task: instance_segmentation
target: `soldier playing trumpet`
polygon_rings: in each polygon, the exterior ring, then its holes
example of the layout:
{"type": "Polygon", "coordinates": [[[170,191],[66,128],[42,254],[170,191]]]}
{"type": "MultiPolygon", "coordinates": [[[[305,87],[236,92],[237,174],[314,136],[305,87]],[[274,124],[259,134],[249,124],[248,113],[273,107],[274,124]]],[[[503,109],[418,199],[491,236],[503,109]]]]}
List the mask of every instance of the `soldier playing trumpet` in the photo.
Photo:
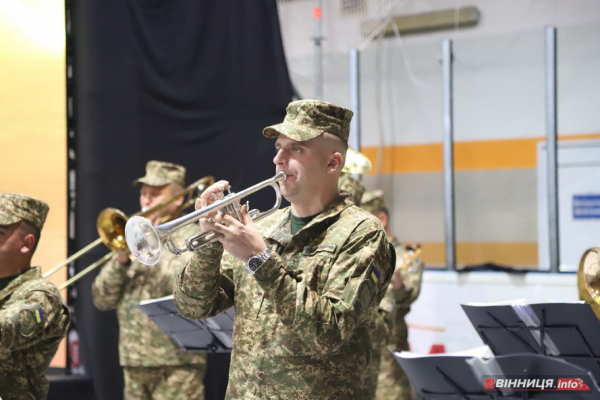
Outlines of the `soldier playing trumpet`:
{"type": "MultiPolygon", "coordinates": [[[[226,214],[217,214],[200,219],[203,230],[220,234],[219,242],[208,245],[195,254],[176,280],[174,298],[180,313],[189,318],[207,318],[235,305],[236,316],[233,337],[234,345],[227,392],[227,399],[358,399],[370,357],[370,335],[368,327],[391,279],[393,252],[376,218],[352,204],[351,200],[339,194],[338,181],[344,162],[352,111],[323,101],[303,100],[289,104],[284,122],[264,129],[263,136],[275,139],[275,167],[286,174],[286,180],[279,183],[282,194],[292,206],[276,212],[255,225],[244,204],[241,221],[226,214]]],[[[197,204],[197,209],[212,203],[211,195],[225,189],[227,182],[221,181],[205,190],[197,204]]]]}

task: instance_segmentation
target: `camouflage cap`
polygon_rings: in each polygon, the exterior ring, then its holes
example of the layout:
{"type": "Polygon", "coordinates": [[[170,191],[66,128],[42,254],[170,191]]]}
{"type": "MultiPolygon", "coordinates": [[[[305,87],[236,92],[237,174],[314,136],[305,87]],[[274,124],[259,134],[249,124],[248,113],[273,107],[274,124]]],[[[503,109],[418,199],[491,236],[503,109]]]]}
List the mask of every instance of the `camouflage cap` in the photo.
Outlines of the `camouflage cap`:
{"type": "Polygon", "coordinates": [[[342,173],[338,181],[339,191],[342,193],[346,193],[350,194],[354,204],[360,207],[361,205],[361,200],[362,196],[365,191],[365,188],[361,181],[350,174],[346,173],[342,173]]]}
{"type": "Polygon", "coordinates": [[[44,224],[49,208],[48,204],[42,201],[25,195],[12,193],[0,193],[0,225],[10,225],[22,221],[26,221],[32,224],[41,231],[44,224]]]}
{"type": "Polygon", "coordinates": [[[290,103],[286,110],[286,116],[283,123],[278,124],[266,127],[263,131],[264,136],[270,138],[276,138],[280,133],[296,141],[307,141],[327,132],[337,136],[347,142],[349,134],[350,123],[353,113],[351,110],[327,102],[316,100],[298,100],[290,103]]]}
{"type": "Polygon", "coordinates": [[[364,193],[361,200],[361,207],[366,211],[373,213],[381,210],[386,208],[385,203],[384,196],[384,192],[381,190],[375,190],[364,193]]]}
{"type": "Polygon", "coordinates": [[[148,162],[146,165],[146,175],[133,181],[133,185],[136,186],[143,184],[154,186],[161,186],[173,183],[178,184],[183,187],[185,184],[185,178],[186,168],[177,164],[166,162],[153,160],[148,162]]]}

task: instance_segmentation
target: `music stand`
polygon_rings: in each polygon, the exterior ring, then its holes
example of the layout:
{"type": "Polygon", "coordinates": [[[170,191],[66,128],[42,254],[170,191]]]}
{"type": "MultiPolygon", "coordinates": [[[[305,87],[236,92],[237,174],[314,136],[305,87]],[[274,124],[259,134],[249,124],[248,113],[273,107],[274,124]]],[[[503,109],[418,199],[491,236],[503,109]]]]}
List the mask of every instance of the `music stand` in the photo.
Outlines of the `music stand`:
{"type": "Polygon", "coordinates": [[[231,352],[232,348],[233,320],[235,315],[233,307],[215,316],[201,320],[191,320],[183,317],[177,312],[172,295],[161,298],[142,301],[137,307],[156,323],[158,327],[162,330],[177,344],[181,351],[188,352],[223,353],[231,352]]]}
{"type": "Polygon", "coordinates": [[[504,400],[527,399],[560,400],[567,398],[574,400],[590,400],[600,398],[600,390],[591,374],[587,371],[566,361],[551,357],[531,354],[521,354],[496,357],[489,359],[479,359],[469,356],[455,356],[443,355],[415,357],[404,357],[402,353],[393,353],[396,359],[403,369],[422,400],[489,400],[500,399],[504,400]],[[485,389],[486,378],[503,378],[509,379],[545,377],[564,378],[573,377],[582,378],[589,390],[583,391],[549,391],[516,389],[512,390],[485,389]],[[493,364],[494,368],[482,368],[487,363],[493,364]],[[495,372],[490,376],[490,370],[495,372]]]}
{"type": "Polygon", "coordinates": [[[581,303],[549,303],[543,304],[521,305],[527,313],[532,313],[536,323],[527,322],[528,317],[523,317],[523,309],[519,310],[513,305],[461,305],[482,340],[492,351],[496,356],[519,353],[539,354],[557,357],[590,371],[598,384],[600,380],[600,342],[597,338],[600,334],[600,322],[593,312],[589,304],[581,303]]]}

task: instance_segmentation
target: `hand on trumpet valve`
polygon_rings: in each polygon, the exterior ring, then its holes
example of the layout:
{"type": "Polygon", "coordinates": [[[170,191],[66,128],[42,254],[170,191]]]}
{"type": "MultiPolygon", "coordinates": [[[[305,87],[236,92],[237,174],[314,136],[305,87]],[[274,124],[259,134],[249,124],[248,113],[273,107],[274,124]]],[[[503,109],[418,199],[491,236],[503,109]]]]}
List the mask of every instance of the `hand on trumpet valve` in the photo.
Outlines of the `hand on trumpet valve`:
{"type": "MultiPolygon", "coordinates": [[[[230,187],[228,181],[222,180],[217,182],[205,189],[195,203],[195,210],[198,210],[202,208],[206,207],[223,198],[223,191],[230,187]]],[[[208,215],[207,218],[212,218],[216,215],[216,211],[208,215]]]]}
{"type": "Polygon", "coordinates": [[[214,218],[205,219],[201,218],[201,226],[203,231],[208,230],[220,234],[216,240],[222,243],[225,250],[232,255],[245,263],[253,256],[261,253],[267,249],[267,247],[262,236],[256,227],[248,211],[249,207],[247,203],[240,208],[242,221],[239,221],[235,218],[225,213],[217,213],[214,218]]]}

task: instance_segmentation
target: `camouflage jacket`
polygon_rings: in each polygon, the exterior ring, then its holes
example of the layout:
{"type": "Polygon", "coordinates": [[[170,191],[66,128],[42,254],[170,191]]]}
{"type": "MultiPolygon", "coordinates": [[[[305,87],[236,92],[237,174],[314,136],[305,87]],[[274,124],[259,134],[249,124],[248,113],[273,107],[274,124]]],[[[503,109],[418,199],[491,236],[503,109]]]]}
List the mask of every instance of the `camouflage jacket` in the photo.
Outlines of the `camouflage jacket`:
{"type": "MultiPolygon", "coordinates": [[[[177,347],[159,327],[136,307],[142,300],[158,298],[172,294],[174,278],[178,272],[191,257],[191,253],[184,253],[180,258],[163,248],[161,260],[154,266],[146,266],[133,258],[130,267],[122,266],[114,257],[104,266],[92,285],[92,293],[95,306],[101,310],[116,310],[119,323],[119,349],[120,365],[125,366],[150,367],[195,364],[204,364],[205,356],[201,354],[187,354],[179,352],[177,347]]],[[[197,223],[185,227],[174,234],[174,241],[179,244],[184,240],[200,232],[197,223]]]]}
{"type": "Polygon", "coordinates": [[[422,274],[425,266],[421,258],[418,256],[410,261],[408,266],[403,258],[407,250],[406,246],[402,245],[393,235],[390,239],[395,248],[397,257],[396,268],[396,272],[402,276],[403,286],[398,290],[394,290],[390,284],[390,289],[393,290],[393,299],[394,303],[393,310],[388,319],[390,331],[387,343],[394,351],[408,350],[408,328],[404,317],[409,313],[411,305],[419,296],[421,287],[422,274]]]}
{"type": "Polygon", "coordinates": [[[393,270],[393,251],[378,220],[370,214],[357,207],[348,199],[341,196],[295,235],[291,235],[290,208],[280,210],[257,224],[271,252],[270,258],[252,276],[246,271],[244,263],[224,252],[221,244],[212,244],[195,255],[176,280],[174,298],[180,313],[189,318],[206,318],[235,305],[234,342],[227,395],[227,399],[311,399],[350,399],[357,398],[370,358],[371,339],[368,327],[390,281],[393,270]]]}
{"type": "Polygon", "coordinates": [[[408,249],[398,241],[396,237],[392,236],[390,240],[396,251],[396,270],[402,277],[403,286],[398,290],[394,290],[394,304],[397,309],[400,309],[404,317],[410,310],[410,306],[418,297],[420,293],[422,275],[424,268],[423,260],[418,256],[412,260],[409,265],[404,265],[403,258],[408,249]]]}
{"type": "Polygon", "coordinates": [[[44,374],[57,350],[61,339],[65,336],[70,320],[70,313],[55,285],[42,277],[40,268],[34,267],[18,276],[0,291],[0,399],[45,399],[50,386],[44,374]]]}

